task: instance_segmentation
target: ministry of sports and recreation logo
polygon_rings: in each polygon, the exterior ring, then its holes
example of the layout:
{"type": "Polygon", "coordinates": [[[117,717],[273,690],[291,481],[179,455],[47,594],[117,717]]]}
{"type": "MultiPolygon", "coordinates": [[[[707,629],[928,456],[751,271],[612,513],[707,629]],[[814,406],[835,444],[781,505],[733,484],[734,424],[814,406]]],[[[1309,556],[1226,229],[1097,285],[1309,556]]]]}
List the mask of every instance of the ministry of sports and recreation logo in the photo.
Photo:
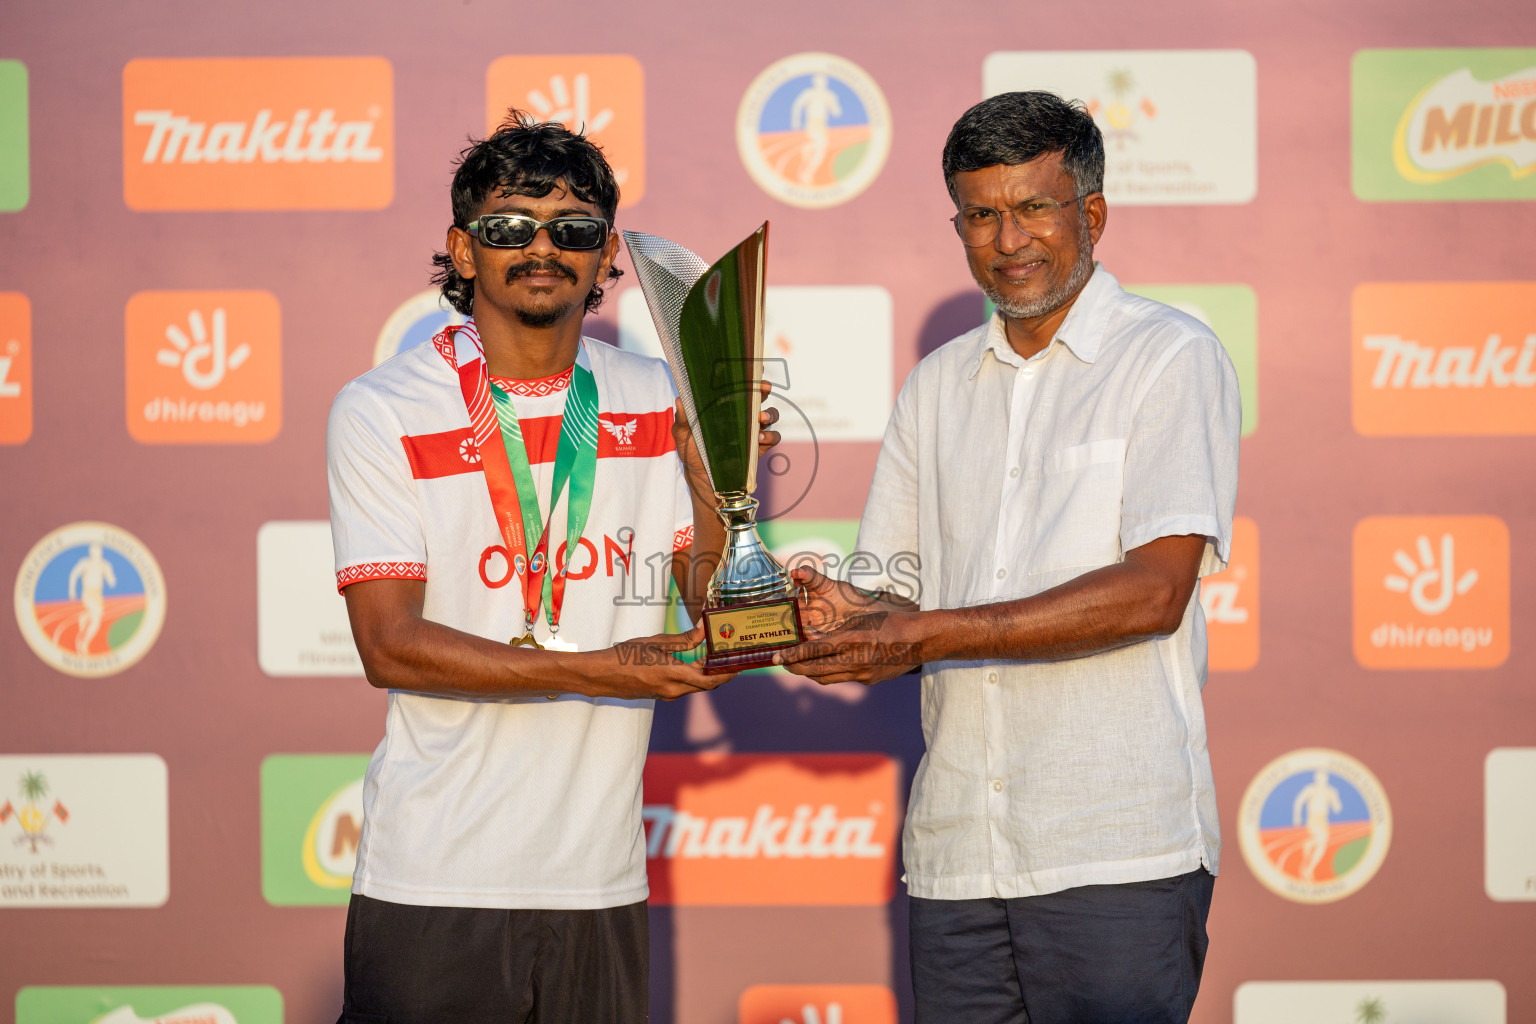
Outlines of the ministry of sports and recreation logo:
{"type": "Polygon", "coordinates": [[[27,67],[22,63],[14,60],[0,60],[0,211],[13,211],[23,209],[29,201],[29,96],[27,67]]]}
{"type": "Polygon", "coordinates": [[[1536,434],[1536,282],[1437,282],[1363,283],[1353,291],[1352,370],[1353,421],[1357,432],[1369,436],[1479,436],[1536,434]]]}
{"type": "Polygon", "coordinates": [[[0,293],[0,444],[21,444],[29,438],[32,432],[31,331],[30,305],[26,296],[19,293],[0,293]]]}
{"type": "Polygon", "coordinates": [[[587,54],[583,55],[529,55],[503,56],[492,62],[487,71],[487,133],[494,132],[513,107],[527,111],[540,121],[558,123],[600,145],[620,188],[620,208],[635,204],[645,193],[645,112],[643,67],[635,57],[619,54],[587,54]]]}
{"type": "Polygon", "coordinates": [[[745,989],[739,998],[737,1024],[897,1024],[897,1004],[893,991],[885,985],[861,984],[758,984],[745,989]]]}
{"type": "Polygon", "coordinates": [[[433,288],[418,293],[405,301],[392,312],[378,335],[373,353],[373,365],[378,365],[395,356],[428,342],[447,326],[465,324],[468,318],[452,309],[443,298],[440,288],[433,288]]]}
{"type": "Polygon", "coordinates": [[[266,291],[148,291],[135,293],[125,307],[127,421],[130,434],[141,443],[263,443],[280,433],[282,416],[281,315],[277,298],[266,291]]]}
{"type": "Polygon", "coordinates": [[[1365,667],[1383,669],[1444,668],[1492,668],[1504,663],[1510,650],[1510,563],[1508,527],[1494,516],[1376,516],[1358,522],[1353,542],[1354,648],[1357,660],[1365,667]]]}
{"type": "Polygon", "coordinates": [[[84,1024],[282,1024],[284,1015],[282,993],[270,986],[27,986],[16,993],[16,1024],[55,1024],[64,1020],[84,1024]]]}
{"type": "Polygon", "coordinates": [[[1011,91],[1041,89],[1083,103],[1103,132],[1106,152],[1104,193],[1113,205],[1231,204],[1252,202],[1257,189],[1257,73],[1254,55],[1243,50],[994,51],[983,62],[983,92],[988,97],[1011,91]]]}
{"type": "Polygon", "coordinates": [[[0,828],[6,827],[14,819],[21,833],[16,840],[17,845],[28,844],[33,853],[37,853],[40,844],[51,845],[54,839],[47,833],[51,826],[68,824],[69,812],[62,799],[53,794],[47,779],[43,772],[28,770],[23,773],[18,781],[14,803],[8,799],[0,808],[0,828]]]}
{"type": "Polygon", "coordinates": [[[1339,900],[1361,889],[1380,868],[1391,842],[1392,817],[1385,791],[1372,773],[1356,759],[1335,750],[1312,748],[1293,751],[1270,762],[1255,777],[1244,794],[1238,817],[1239,840],[1245,861],[1261,883],[1275,893],[1298,903],[1324,903],[1339,900]]]}
{"type": "Polygon", "coordinates": [[[272,755],[265,759],[261,768],[262,886],[264,898],[273,905],[345,905],[349,897],[363,822],[363,787],[368,755],[327,754],[323,755],[272,755]]]}
{"type": "Polygon", "coordinates": [[[1422,1024],[1426,1022],[1465,1024],[1506,1024],[1506,991],[1500,982],[1488,980],[1321,980],[1243,982],[1235,993],[1232,1024],[1422,1024]]]}
{"type": "Polygon", "coordinates": [[[1355,194],[1366,200],[1419,200],[1536,198],[1536,49],[1471,48],[1459,49],[1360,50],[1353,60],[1353,161],[1355,194]]]}
{"type": "Polygon", "coordinates": [[[124,195],[128,207],[138,210],[200,210],[381,209],[393,200],[394,176],[392,65],[382,57],[134,59],[123,72],[124,195]]]}
{"type": "Polygon", "coordinates": [[[827,53],[801,53],[779,60],[760,73],[745,92],[737,114],[737,139],[740,156],[752,179],[770,195],[792,206],[821,209],[845,202],[862,192],[877,178],[887,158],[891,142],[891,116],[884,95],[873,79],[853,62],[827,53]]]}
{"type": "Polygon", "coordinates": [[[1536,820],[1536,747],[1506,747],[1492,750],[1485,759],[1485,892],[1494,901],[1536,901],[1536,842],[1532,841],[1532,825],[1536,820]]]}
{"type": "Polygon", "coordinates": [[[103,522],[79,522],[54,530],[33,546],[23,560],[15,584],[15,611],[22,635],[39,658],[61,672],[82,677],[98,677],[118,673],[142,659],[157,639],[165,616],[166,587],[159,565],[139,539],[119,528],[103,522]]]}

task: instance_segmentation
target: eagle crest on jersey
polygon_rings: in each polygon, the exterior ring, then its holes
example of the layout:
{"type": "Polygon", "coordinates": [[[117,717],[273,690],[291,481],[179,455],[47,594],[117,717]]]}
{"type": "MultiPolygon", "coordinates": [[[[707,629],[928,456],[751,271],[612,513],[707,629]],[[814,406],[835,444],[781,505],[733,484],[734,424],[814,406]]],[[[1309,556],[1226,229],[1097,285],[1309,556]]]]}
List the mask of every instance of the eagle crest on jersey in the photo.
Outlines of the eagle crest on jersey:
{"type": "Polygon", "coordinates": [[[603,421],[601,425],[615,438],[619,445],[630,445],[638,425],[638,420],[632,419],[622,425],[612,422],[603,421]]]}

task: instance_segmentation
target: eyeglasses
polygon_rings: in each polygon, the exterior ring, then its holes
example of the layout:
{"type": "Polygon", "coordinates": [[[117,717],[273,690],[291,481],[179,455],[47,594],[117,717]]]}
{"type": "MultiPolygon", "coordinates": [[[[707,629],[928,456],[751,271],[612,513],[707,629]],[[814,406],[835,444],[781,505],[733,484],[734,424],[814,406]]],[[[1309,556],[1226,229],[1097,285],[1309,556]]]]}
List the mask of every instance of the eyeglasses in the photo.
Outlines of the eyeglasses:
{"type": "Polygon", "coordinates": [[[583,216],[561,216],[542,222],[526,215],[494,214],[483,216],[465,226],[465,230],[484,245],[499,248],[523,248],[530,244],[541,229],[546,229],[553,244],[564,250],[588,251],[602,248],[608,237],[609,226],[603,218],[583,216]]]}
{"type": "MultiPolygon", "coordinates": [[[[1034,238],[1045,238],[1055,233],[1060,225],[1060,212],[1063,207],[1074,205],[1093,193],[1089,192],[1065,202],[1042,196],[1030,198],[1009,211],[1015,225],[1021,232],[1034,238]]],[[[991,244],[998,237],[1002,223],[1002,213],[996,209],[984,206],[970,206],[959,211],[951,220],[962,242],[968,247],[979,247],[991,244]]]]}

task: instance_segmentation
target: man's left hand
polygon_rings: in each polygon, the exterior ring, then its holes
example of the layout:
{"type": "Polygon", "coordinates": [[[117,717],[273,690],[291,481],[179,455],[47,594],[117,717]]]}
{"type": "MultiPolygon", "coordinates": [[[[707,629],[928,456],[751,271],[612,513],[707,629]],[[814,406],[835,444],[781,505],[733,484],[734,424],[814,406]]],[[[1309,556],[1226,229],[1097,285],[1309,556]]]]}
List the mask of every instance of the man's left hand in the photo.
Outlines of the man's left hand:
{"type": "Polygon", "coordinates": [[[809,607],[823,607],[842,614],[829,615],[835,622],[824,630],[811,629],[805,643],[776,653],[775,663],[822,684],[854,682],[870,685],[910,672],[923,662],[918,612],[893,607],[895,600],[878,595],[862,595],[861,608],[849,604],[844,597],[850,587],[805,566],[794,570],[795,581],[803,588],[803,603],[809,607]]]}

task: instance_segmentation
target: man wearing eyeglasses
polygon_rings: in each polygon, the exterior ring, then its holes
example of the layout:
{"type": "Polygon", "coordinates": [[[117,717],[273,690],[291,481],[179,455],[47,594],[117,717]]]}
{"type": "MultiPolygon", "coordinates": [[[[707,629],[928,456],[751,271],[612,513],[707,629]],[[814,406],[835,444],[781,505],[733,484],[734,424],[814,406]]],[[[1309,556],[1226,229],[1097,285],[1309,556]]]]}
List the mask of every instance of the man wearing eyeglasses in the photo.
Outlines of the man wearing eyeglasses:
{"type": "Polygon", "coordinates": [[[965,112],[948,135],[942,169],[957,211],[953,222],[973,276],[997,308],[989,322],[941,347],[914,368],[897,400],[878,461],[857,544],[887,566],[902,552],[918,555],[921,592],[900,591],[905,577],[888,573],[883,592],[862,591],[801,568],[796,577],[811,591],[805,617],[821,634],[781,657],[790,669],[824,682],[878,682],[921,667],[925,756],[916,774],[903,836],[917,1021],[1024,1024],[1187,1021],[1208,947],[1205,926],[1221,845],[1201,699],[1208,664],[1197,579],[1222,568],[1228,558],[1236,490],[1240,409],[1235,372],[1212,331],[1188,315],[1126,292],[1092,254],[1107,224],[1102,135],[1085,109],[1046,92],[996,95],[965,112]]]}
{"type": "MultiPolygon", "coordinates": [[[[639,1022],[647,1019],[647,883],[639,801],[653,702],[714,688],[722,681],[672,656],[703,639],[662,635],[668,585],[657,569],[669,559],[685,601],[714,566],[688,571],[694,535],[702,551],[722,552],[725,535],[664,364],[581,337],[582,317],[600,304],[620,244],[612,228],[619,190],[601,151],[583,136],[515,112],[496,133],[464,151],[451,188],[453,220],[435,278],[448,302],[472,320],[390,360],[346,386],[334,402],[328,430],[328,464],[337,574],[368,680],[389,692],[386,732],[366,771],[363,822],[346,933],[343,1022],[639,1022]]],[[[776,442],[771,411],[763,419],[763,446],[776,442]]]]}

